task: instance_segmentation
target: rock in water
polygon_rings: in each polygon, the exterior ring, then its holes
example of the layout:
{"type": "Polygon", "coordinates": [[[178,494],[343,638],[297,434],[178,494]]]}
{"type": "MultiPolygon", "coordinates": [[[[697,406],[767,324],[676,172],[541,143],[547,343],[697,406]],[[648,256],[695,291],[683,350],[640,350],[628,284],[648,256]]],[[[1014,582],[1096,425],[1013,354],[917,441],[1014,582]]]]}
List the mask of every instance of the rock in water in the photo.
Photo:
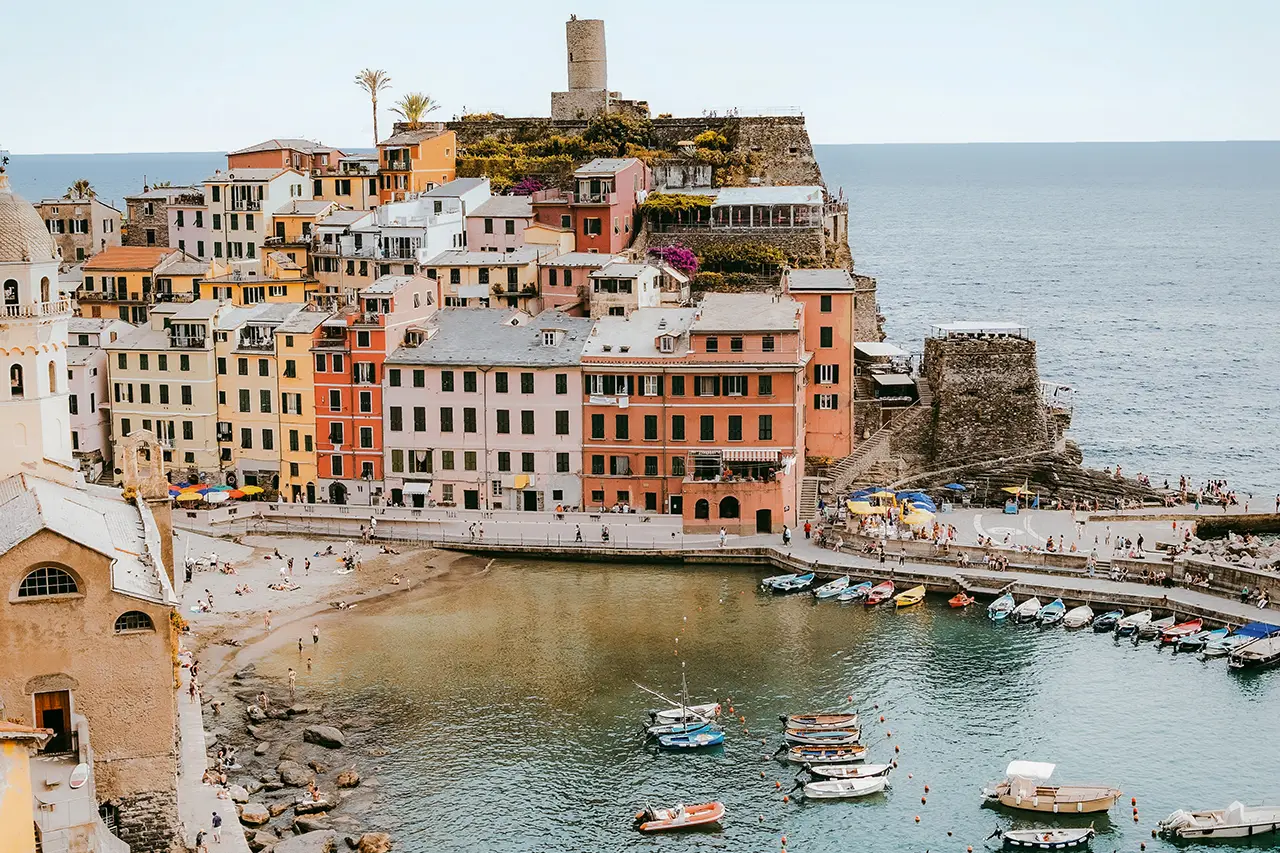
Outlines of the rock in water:
{"type": "Polygon", "coordinates": [[[322,774],[326,772],[326,766],[316,760],[313,759],[307,762],[307,766],[309,767],[318,774],[322,774]]]}
{"type": "Polygon", "coordinates": [[[267,715],[261,708],[256,705],[249,705],[246,710],[248,718],[258,723],[267,719],[267,715]]]}
{"type": "Polygon", "coordinates": [[[256,673],[256,665],[252,663],[235,672],[234,677],[238,679],[246,679],[252,676],[256,673]]]}
{"type": "Polygon", "coordinates": [[[270,743],[266,742],[257,743],[254,749],[254,754],[258,756],[265,755],[270,749],[270,743]]]}
{"type": "Polygon", "coordinates": [[[338,833],[332,830],[321,830],[323,831],[310,832],[283,840],[272,849],[272,853],[333,853],[340,849],[341,837],[338,833]]]}
{"type": "Polygon", "coordinates": [[[309,769],[294,761],[284,760],[277,767],[277,773],[284,784],[295,787],[304,787],[310,784],[315,778],[314,773],[309,769]]]}
{"type": "Polygon", "coordinates": [[[279,839],[275,835],[265,831],[259,830],[245,833],[249,848],[254,853],[258,853],[275,844],[279,839]]]}
{"type": "Polygon", "coordinates": [[[304,741],[329,748],[339,748],[346,745],[345,737],[341,731],[335,727],[326,725],[312,725],[304,728],[303,733],[304,741]]]}
{"type": "Polygon", "coordinates": [[[260,826],[265,824],[270,820],[271,815],[268,809],[262,803],[246,803],[241,807],[240,816],[241,823],[250,826],[260,826]]]}
{"type": "Polygon", "coordinates": [[[295,814],[299,815],[312,814],[322,812],[326,812],[335,808],[337,804],[335,800],[320,792],[318,799],[312,800],[304,798],[297,801],[294,805],[295,814]]]}
{"type": "Polygon", "coordinates": [[[276,817],[288,811],[292,804],[289,800],[283,800],[269,804],[268,809],[272,817],[276,817]]]}
{"type": "Polygon", "coordinates": [[[249,793],[245,787],[237,784],[233,784],[228,787],[228,792],[231,800],[235,803],[247,803],[249,799],[249,793]]]}
{"type": "Polygon", "coordinates": [[[327,815],[321,813],[312,815],[296,817],[293,822],[293,827],[294,831],[300,834],[320,831],[331,830],[332,826],[327,819],[327,815]]]}
{"type": "Polygon", "coordinates": [[[359,785],[361,778],[358,772],[353,769],[341,771],[336,778],[336,784],[338,788],[351,788],[359,785]]]}
{"type": "Polygon", "coordinates": [[[367,832],[360,837],[356,849],[358,853],[388,853],[392,848],[392,842],[389,834],[382,832],[367,832]]]}

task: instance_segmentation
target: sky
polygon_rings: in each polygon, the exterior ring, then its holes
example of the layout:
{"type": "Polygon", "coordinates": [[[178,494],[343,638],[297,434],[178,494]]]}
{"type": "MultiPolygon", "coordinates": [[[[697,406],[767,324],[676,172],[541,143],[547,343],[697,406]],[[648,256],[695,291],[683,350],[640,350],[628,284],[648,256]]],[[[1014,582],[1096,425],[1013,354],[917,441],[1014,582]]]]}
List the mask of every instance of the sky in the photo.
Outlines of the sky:
{"type": "Polygon", "coordinates": [[[0,147],[21,154],[229,150],[275,136],[307,137],[340,147],[372,145],[371,104],[352,79],[365,66],[386,69],[394,85],[383,97],[379,130],[390,130],[392,101],[407,92],[426,92],[442,105],[433,119],[486,110],[511,116],[548,115],[551,90],[565,88],[564,22],[570,14],[606,19],[609,88],[649,102],[654,114],[699,115],[705,110],[802,110],[815,143],[932,143],[1280,139],[1280,59],[1273,40],[1280,27],[1280,3],[1273,0],[869,0],[758,2],[754,0],[647,0],[643,2],[416,2],[365,4],[332,1],[226,0],[216,3],[60,0],[56,3],[19,2],[4,11],[0,73],[0,147]]]}

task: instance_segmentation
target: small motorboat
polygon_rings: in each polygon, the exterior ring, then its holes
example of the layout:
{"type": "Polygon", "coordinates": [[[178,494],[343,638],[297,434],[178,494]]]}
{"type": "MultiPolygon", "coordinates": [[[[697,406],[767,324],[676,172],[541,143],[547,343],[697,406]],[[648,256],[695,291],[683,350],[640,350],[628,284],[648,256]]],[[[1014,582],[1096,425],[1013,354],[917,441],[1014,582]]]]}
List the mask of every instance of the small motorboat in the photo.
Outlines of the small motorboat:
{"type": "Polygon", "coordinates": [[[1201,654],[1206,657],[1222,657],[1227,656],[1240,647],[1254,640],[1255,638],[1239,634],[1230,634],[1226,637],[1206,643],[1201,654]]]}
{"type": "Polygon", "coordinates": [[[635,825],[642,832],[668,831],[710,826],[719,824],[725,813],[725,806],[719,802],[686,806],[681,804],[669,809],[656,809],[648,807],[635,815],[635,825]]]}
{"type": "Polygon", "coordinates": [[[662,735],[658,737],[659,746],[663,749],[674,750],[688,750],[708,748],[722,745],[724,741],[724,732],[715,726],[700,730],[686,733],[676,733],[668,735],[662,735]]]}
{"type": "Polygon", "coordinates": [[[1231,838],[1250,837],[1266,833],[1276,834],[1280,829],[1280,806],[1246,806],[1237,801],[1222,809],[1191,812],[1183,810],[1175,811],[1157,825],[1160,835],[1182,839],[1231,838]]]}
{"type": "Polygon", "coordinates": [[[860,730],[856,729],[789,729],[784,732],[785,739],[789,744],[829,747],[836,747],[856,745],[860,742],[860,730]]]}
{"type": "Polygon", "coordinates": [[[652,738],[664,735],[693,733],[714,727],[713,723],[709,720],[694,720],[696,721],[659,724],[648,726],[645,733],[652,738]]]}
{"type": "Polygon", "coordinates": [[[1015,608],[1015,600],[1011,593],[1005,593],[992,602],[987,609],[989,619],[998,622],[1006,620],[1015,608]]]}
{"type": "Polygon", "coordinates": [[[1182,623],[1176,624],[1161,631],[1159,637],[1160,645],[1175,644],[1182,639],[1199,633],[1203,625],[1203,619],[1196,618],[1182,623]]]}
{"type": "Polygon", "coordinates": [[[870,590],[867,595],[865,601],[866,606],[875,606],[891,598],[894,594],[895,586],[892,581],[886,581],[877,585],[870,590]]]}
{"type": "Polygon", "coordinates": [[[1004,847],[1014,849],[1059,850],[1087,848],[1097,832],[1091,827],[1076,829],[1040,828],[999,831],[991,836],[1001,838],[1004,847]]]}
{"type": "Polygon", "coordinates": [[[974,597],[964,592],[961,592],[949,599],[950,608],[963,608],[968,606],[976,601],[974,597]]]}
{"type": "Polygon", "coordinates": [[[919,604],[924,601],[927,591],[924,585],[919,585],[894,596],[894,601],[897,608],[911,607],[919,604]]]}
{"type": "Polygon", "coordinates": [[[797,745],[783,748],[779,750],[779,755],[784,757],[787,762],[799,764],[843,764],[863,761],[867,750],[865,746],[857,745],[842,747],[825,747],[797,745]]]}
{"type": "Polygon", "coordinates": [[[1104,812],[1110,809],[1123,794],[1119,789],[1101,785],[1052,786],[1047,783],[1055,767],[1052,763],[1016,760],[1007,765],[1005,780],[983,787],[985,802],[1021,810],[1059,814],[1074,814],[1104,812]]]}
{"type": "Polygon", "coordinates": [[[1064,628],[1073,629],[1083,628],[1091,623],[1095,617],[1092,608],[1087,605],[1081,605],[1066,612],[1062,621],[1064,628]]]}
{"type": "Polygon", "coordinates": [[[799,575],[795,573],[765,577],[760,583],[761,588],[767,591],[772,590],[775,584],[795,580],[799,575]]]}
{"type": "Polygon", "coordinates": [[[814,597],[818,599],[824,599],[837,596],[845,589],[849,586],[850,580],[849,576],[842,576],[819,587],[813,591],[814,597]]]}
{"type": "Polygon", "coordinates": [[[1138,626],[1137,635],[1138,639],[1153,639],[1160,635],[1164,630],[1174,627],[1176,620],[1174,616],[1169,616],[1154,620],[1138,626]]]}
{"type": "Polygon", "coordinates": [[[886,775],[892,771],[892,764],[821,764],[819,765],[806,765],[804,769],[814,776],[829,778],[872,778],[886,775]]]}
{"type": "Polygon", "coordinates": [[[1035,620],[1042,606],[1040,601],[1037,597],[1032,597],[1019,604],[1012,612],[1011,617],[1014,622],[1021,623],[1027,623],[1035,620]]]}
{"type": "Polygon", "coordinates": [[[857,584],[852,584],[838,594],[837,600],[841,602],[856,601],[865,598],[874,585],[869,581],[865,581],[857,584]]]}
{"type": "Polygon", "coordinates": [[[887,774],[868,778],[849,778],[829,779],[811,782],[803,785],[802,792],[806,798],[817,799],[837,799],[862,797],[881,792],[885,789],[888,779],[887,774]]]}
{"type": "Polygon", "coordinates": [[[816,579],[816,575],[813,572],[793,577],[793,578],[774,582],[770,587],[771,591],[776,594],[785,594],[803,591],[812,585],[816,579]]]}
{"type": "Polygon", "coordinates": [[[650,717],[654,724],[700,721],[718,716],[721,711],[721,705],[714,703],[694,704],[683,706],[675,706],[671,708],[649,712],[650,717]]]}
{"type": "Polygon", "coordinates": [[[1228,666],[1233,671],[1266,669],[1280,665],[1280,634],[1261,638],[1243,644],[1232,651],[1228,657],[1228,666]]]}
{"type": "Polygon", "coordinates": [[[856,728],[858,721],[858,713],[814,713],[794,715],[779,715],[785,729],[807,729],[811,730],[832,729],[847,729],[856,728]]]}
{"type": "Polygon", "coordinates": [[[1151,622],[1152,618],[1152,610],[1145,610],[1120,619],[1115,626],[1115,631],[1118,636],[1130,636],[1136,634],[1140,627],[1151,622]]]}
{"type": "Polygon", "coordinates": [[[1226,638],[1229,634],[1229,629],[1225,628],[1210,630],[1203,630],[1177,640],[1175,646],[1175,651],[1198,651],[1204,649],[1210,644],[1226,638]]]}
{"type": "Polygon", "coordinates": [[[1065,618],[1066,608],[1062,600],[1059,598],[1041,608],[1038,612],[1036,618],[1041,628],[1050,627],[1059,623],[1065,618]]]}
{"type": "Polygon", "coordinates": [[[1105,613],[1095,619],[1093,623],[1093,631],[1100,633],[1110,632],[1115,630],[1120,620],[1124,618],[1124,610],[1114,610],[1105,613]]]}

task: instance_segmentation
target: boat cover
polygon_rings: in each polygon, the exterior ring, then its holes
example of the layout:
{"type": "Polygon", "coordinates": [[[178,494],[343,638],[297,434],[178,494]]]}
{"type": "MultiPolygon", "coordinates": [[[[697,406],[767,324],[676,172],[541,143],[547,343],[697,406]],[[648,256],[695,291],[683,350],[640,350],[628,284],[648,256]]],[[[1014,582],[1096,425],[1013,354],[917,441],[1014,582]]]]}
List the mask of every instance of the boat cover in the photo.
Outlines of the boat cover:
{"type": "Polygon", "coordinates": [[[1014,760],[1006,767],[1006,776],[1010,778],[1022,778],[1043,781],[1049,779],[1055,769],[1056,765],[1052,763],[1021,760],[1014,760]]]}
{"type": "Polygon", "coordinates": [[[1254,622],[1246,625],[1235,632],[1237,636],[1243,636],[1259,638],[1268,636],[1280,631],[1280,626],[1259,622],[1254,622]]]}

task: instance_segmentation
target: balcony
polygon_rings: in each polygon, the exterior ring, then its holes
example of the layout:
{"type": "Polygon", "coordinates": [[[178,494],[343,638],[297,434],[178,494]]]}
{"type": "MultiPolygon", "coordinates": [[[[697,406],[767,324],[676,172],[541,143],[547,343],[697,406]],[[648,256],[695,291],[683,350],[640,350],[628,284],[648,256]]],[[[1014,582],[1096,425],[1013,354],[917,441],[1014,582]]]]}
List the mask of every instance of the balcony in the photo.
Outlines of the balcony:
{"type": "Polygon", "coordinates": [[[386,321],[386,316],[383,312],[364,311],[356,313],[352,318],[353,325],[377,326],[383,326],[386,321]]]}
{"type": "Polygon", "coordinates": [[[268,248],[286,246],[310,246],[312,242],[312,235],[303,234],[297,237],[285,237],[275,236],[267,237],[264,241],[264,247],[268,248]]]}
{"type": "Polygon", "coordinates": [[[156,303],[186,303],[194,301],[196,295],[192,292],[175,293],[169,292],[156,292],[154,297],[156,303]]]}
{"type": "Polygon", "coordinates": [[[348,348],[347,336],[345,327],[342,328],[333,328],[332,332],[329,328],[325,328],[320,337],[316,339],[315,346],[319,348],[331,349],[338,348],[348,348]]]}
{"type": "Polygon", "coordinates": [[[579,193],[571,196],[570,204],[607,205],[611,206],[617,203],[619,195],[615,192],[600,192],[596,193],[579,193]]]}
{"type": "Polygon", "coordinates": [[[236,349],[258,352],[275,352],[275,342],[273,337],[264,339],[254,338],[246,338],[240,339],[237,343],[236,349]]]}
{"type": "Polygon", "coordinates": [[[9,318],[35,319],[46,318],[53,318],[70,314],[72,305],[71,298],[60,299],[24,305],[4,305],[4,317],[9,318]]]}
{"type": "Polygon", "coordinates": [[[411,171],[411,164],[409,161],[397,159],[388,159],[385,164],[381,167],[383,171],[411,171]]]}
{"type": "Polygon", "coordinates": [[[232,198],[230,204],[229,209],[235,211],[256,211],[261,210],[261,201],[256,199],[232,198]]]}
{"type": "Polygon", "coordinates": [[[180,349],[207,349],[208,339],[206,336],[193,336],[171,335],[169,340],[171,348],[180,349]]]}

